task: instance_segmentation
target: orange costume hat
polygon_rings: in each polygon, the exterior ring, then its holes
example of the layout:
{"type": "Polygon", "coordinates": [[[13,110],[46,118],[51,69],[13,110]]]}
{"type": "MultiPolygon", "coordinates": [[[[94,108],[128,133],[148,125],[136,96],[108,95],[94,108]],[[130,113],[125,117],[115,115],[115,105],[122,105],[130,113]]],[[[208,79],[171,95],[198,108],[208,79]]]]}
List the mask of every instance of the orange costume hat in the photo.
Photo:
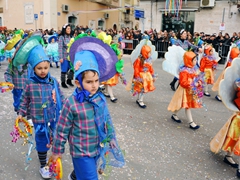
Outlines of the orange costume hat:
{"type": "Polygon", "coordinates": [[[185,52],[183,57],[184,63],[184,65],[190,68],[194,67],[193,66],[192,60],[196,57],[196,54],[193,52],[191,51],[187,52],[189,51],[185,52]]]}
{"type": "Polygon", "coordinates": [[[151,53],[151,47],[147,45],[144,45],[141,50],[141,53],[144,58],[144,59],[148,59],[149,57],[148,58],[150,51],[151,53]]]}
{"type": "Polygon", "coordinates": [[[238,57],[238,56],[240,53],[239,49],[237,47],[233,47],[231,50],[230,54],[230,58],[233,59],[237,57],[238,57]]]}
{"type": "Polygon", "coordinates": [[[213,47],[209,45],[205,47],[204,52],[206,55],[210,55],[210,51],[214,48],[213,47]]]}

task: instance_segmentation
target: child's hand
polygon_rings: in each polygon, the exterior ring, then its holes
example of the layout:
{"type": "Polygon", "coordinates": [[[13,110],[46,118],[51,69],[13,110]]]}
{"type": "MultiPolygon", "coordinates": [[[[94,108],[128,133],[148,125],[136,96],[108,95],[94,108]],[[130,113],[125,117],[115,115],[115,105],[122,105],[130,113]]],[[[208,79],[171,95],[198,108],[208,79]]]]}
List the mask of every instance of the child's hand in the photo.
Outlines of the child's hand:
{"type": "Polygon", "coordinates": [[[14,86],[15,85],[10,85],[12,86],[8,86],[10,90],[13,90],[14,86]]]}
{"type": "Polygon", "coordinates": [[[59,155],[52,153],[51,158],[52,158],[52,162],[56,162],[58,158],[62,159],[62,155],[59,155]]]}
{"type": "Polygon", "coordinates": [[[18,115],[18,119],[22,120],[22,115],[18,115]]]}
{"type": "Polygon", "coordinates": [[[62,63],[63,63],[63,59],[60,59],[59,62],[62,63]]]}
{"type": "Polygon", "coordinates": [[[112,139],[109,144],[111,148],[117,148],[117,147],[116,143],[114,139],[112,139]]]}

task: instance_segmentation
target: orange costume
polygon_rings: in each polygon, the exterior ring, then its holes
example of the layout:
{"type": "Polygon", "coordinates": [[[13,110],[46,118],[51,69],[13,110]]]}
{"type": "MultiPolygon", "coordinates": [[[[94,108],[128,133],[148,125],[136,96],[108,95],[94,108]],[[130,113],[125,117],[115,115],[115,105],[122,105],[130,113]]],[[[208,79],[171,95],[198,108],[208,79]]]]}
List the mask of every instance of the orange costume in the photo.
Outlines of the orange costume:
{"type": "Polygon", "coordinates": [[[217,153],[221,150],[225,151],[227,155],[225,155],[224,162],[231,166],[235,168],[238,168],[237,172],[237,176],[240,177],[240,169],[238,164],[233,160],[232,155],[234,154],[238,156],[239,156],[239,165],[240,163],[240,77],[240,58],[236,58],[232,63],[232,65],[225,70],[224,78],[221,82],[219,86],[219,93],[222,98],[222,101],[226,107],[230,110],[234,111],[234,113],[227,121],[216,135],[212,140],[210,143],[210,148],[212,152],[217,153]]]}
{"type": "Polygon", "coordinates": [[[238,47],[233,47],[231,50],[230,54],[230,58],[227,63],[226,68],[230,66],[231,66],[232,62],[234,59],[234,58],[238,57],[240,53],[238,47]]]}
{"type": "Polygon", "coordinates": [[[133,82],[134,86],[133,87],[133,94],[137,94],[150,92],[155,90],[155,87],[153,81],[154,74],[154,70],[151,63],[146,61],[147,58],[148,60],[148,55],[151,51],[151,49],[148,45],[144,45],[141,50],[142,57],[140,58],[144,58],[144,59],[143,63],[142,60],[139,58],[135,61],[133,65],[134,69],[134,73],[133,82]]]}
{"type": "Polygon", "coordinates": [[[174,95],[168,107],[168,110],[172,111],[172,112],[180,110],[182,108],[187,108],[185,109],[192,108],[201,108],[202,106],[200,99],[203,95],[201,82],[204,80],[200,78],[198,70],[194,68],[192,60],[197,56],[192,52],[186,52],[184,55],[184,66],[180,69],[179,80],[180,85],[174,95]]]}
{"type": "Polygon", "coordinates": [[[212,88],[213,91],[218,91],[219,84],[220,82],[224,77],[224,73],[226,68],[231,66],[232,63],[234,59],[238,57],[240,53],[238,48],[237,47],[233,47],[230,52],[229,60],[228,61],[225,68],[219,76],[217,80],[214,84],[212,88]]]}
{"type": "Polygon", "coordinates": [[[214,82],[214,75],[213,73],[216,68],[217,64],[218,64],[214,56],[212,55],[210,55],[210,51],[214,50],[213,49],[212,46],[207,46],[204,50],[205,55],[201,60],[200,67],[200,71],[205,72],[205,82],[208,84],[213,84],[214,82]]]}

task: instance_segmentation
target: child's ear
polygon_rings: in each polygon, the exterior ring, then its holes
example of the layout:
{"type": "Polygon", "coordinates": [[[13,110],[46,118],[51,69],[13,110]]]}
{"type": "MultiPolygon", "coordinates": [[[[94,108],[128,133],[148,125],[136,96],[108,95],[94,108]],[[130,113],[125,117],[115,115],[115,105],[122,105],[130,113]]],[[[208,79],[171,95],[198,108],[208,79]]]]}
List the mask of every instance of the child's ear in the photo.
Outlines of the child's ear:
{"type": "Polygon", "coordinates": [[[75,80],[75,85],[79,88],[80,88],[80,84],[78,80],[75,80]]]}

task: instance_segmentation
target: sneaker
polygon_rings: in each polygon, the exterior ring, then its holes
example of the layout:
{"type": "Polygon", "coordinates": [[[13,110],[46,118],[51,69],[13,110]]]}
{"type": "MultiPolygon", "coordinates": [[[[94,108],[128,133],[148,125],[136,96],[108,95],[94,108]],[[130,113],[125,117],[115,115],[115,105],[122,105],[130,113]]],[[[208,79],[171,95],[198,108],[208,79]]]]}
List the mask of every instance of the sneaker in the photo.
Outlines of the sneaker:
{"type": "Polygon", "coordinates": [[[52,173],[49,172],[49,168],[50,167],[46,166],[42,168],[41,167],[39,171],[42,177],[42,178],[46,179],[50,179],[52,177],[52,173]]]}
{"type": "Polygon", "coordinates": [[[33,127],[34,126],[32,120],[33,119],[28,119],[28,122],[31,127],[33,127]]]}

